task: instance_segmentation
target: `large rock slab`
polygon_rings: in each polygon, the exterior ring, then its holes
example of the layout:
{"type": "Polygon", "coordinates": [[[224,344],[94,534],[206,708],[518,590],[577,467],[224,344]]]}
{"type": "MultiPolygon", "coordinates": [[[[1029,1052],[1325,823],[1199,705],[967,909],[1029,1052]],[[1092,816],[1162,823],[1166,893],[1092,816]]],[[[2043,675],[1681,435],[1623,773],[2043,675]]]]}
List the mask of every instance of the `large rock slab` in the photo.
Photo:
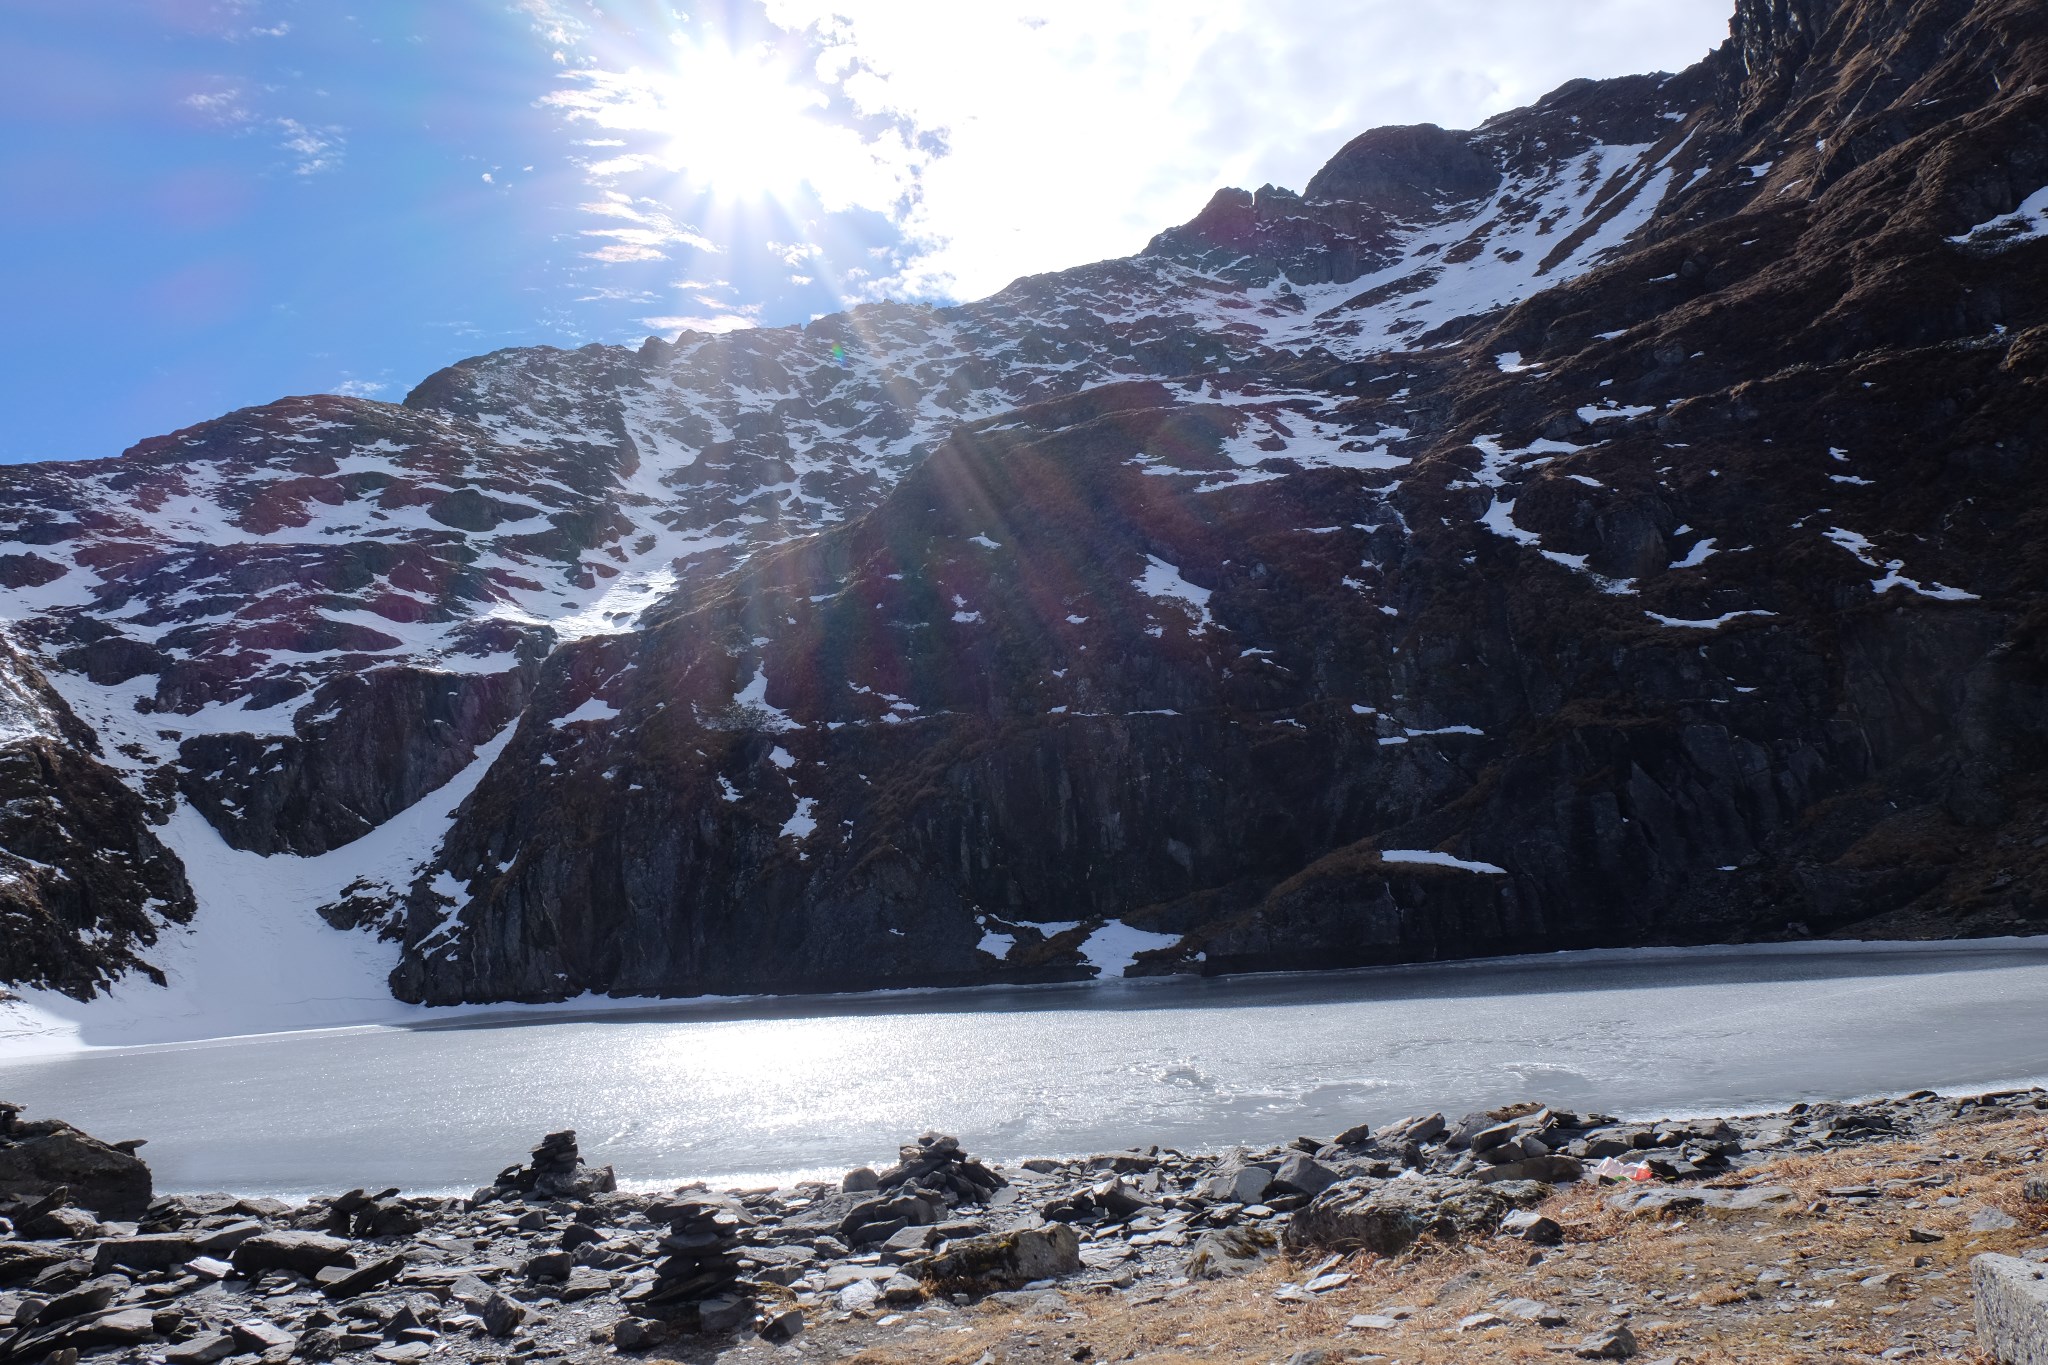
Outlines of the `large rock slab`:
{"type": "Polygon", "coordinates": [[[1284,1239],[1291,1250],[1313,1247],[1344,1251],[1366,1250],[1384,1255],[1398,1255],[1426,1235],[1453,1241],[1492,1234],[1517,1202],[1501,1189],[1474,1181],[1432,1177],[1386,1179],[1354,1178],[1333,1186],[1292,1216],[1284,1239]]]}
{"type": "Polygon", "coordinates": [[[43,1197],[62,1187],[70,1191],[70,1203],[111,1221],[140,1219],[152,1201],[152,1178],[148,1166],[130,1151],[100,1141],[58,1120],[21,1121],[18,1106],[0,1104],[0,1195],[43,1197]]]}
{"type": "Polygon", "coordinates": [[[185,1263],[203,1251],[190,1235],[173,1233],[109,1238],[99,1242],[93,1257],[94,1274],[103,1274],[116,1267],[136,1271],[160,1270],[185,1263]]]}
{"type": "Polygon", "coordinates": [[[283,1270],[312,1278],[322,1269],[332,1266],[353,1268],[356,1263],[349,1243],[345,1240],[310,1231],[283,1231],[252,1237],[236,1248],[231,1261],[236,1269],[246,1275],[272,1270],[283,1270]]]}
{"type": "Polygon", "coordinates": [[[2048,1266],[2001,1255],[1980,1255],[1971,1263],[1975,1297],[1978,1344],[2002,1365],[2048,1365],[2048,1266]]]}

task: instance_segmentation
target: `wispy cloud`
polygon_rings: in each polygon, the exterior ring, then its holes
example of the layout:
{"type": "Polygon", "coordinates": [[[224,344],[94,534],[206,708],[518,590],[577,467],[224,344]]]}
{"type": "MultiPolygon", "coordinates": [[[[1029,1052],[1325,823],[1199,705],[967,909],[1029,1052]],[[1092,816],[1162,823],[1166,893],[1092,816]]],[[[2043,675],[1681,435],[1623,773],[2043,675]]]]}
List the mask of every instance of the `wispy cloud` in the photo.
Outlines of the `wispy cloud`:
{"type": "Polygon", "coordinates": [[[242,89],[235,84],[221,83],[213,89],[191,93],[178,102],[182,107],[191,111],[204,121],[219,126],[234,126],[248,123],[253,117],[242,89]]]}
{"type": "Polygon", "coordinates": [[[608,190],[599,199],[580,205],[582,211],[604,219],[619,221],[626,225],[584,229],[580,234],[586,238],[609,239],[609,244],[585,253],[587,258],[610,263],[668,259],[665,247],[682,246],[701,251],[716,252],[719,247],[693,228],[674,220],[663,206],[651,198],[638,198],[608,190]]]}
{"type": "Polygon", "coordinates": [[[369,398],[390,388],[389,383],[362,380],[350,378],[344,380],[330,388],[328,392],[335,395],[362,398],[369,398]]]}
{"type": "Polygon", "coordinates": [[[280,117],[272,120],[272,126],[281,134],[280,147],[295,158],[294,173],[303,176],[315,175],[336,168],[341,162],[346,142],[338,128],[330,127],[316,129],[293,118],[280,117]]]}

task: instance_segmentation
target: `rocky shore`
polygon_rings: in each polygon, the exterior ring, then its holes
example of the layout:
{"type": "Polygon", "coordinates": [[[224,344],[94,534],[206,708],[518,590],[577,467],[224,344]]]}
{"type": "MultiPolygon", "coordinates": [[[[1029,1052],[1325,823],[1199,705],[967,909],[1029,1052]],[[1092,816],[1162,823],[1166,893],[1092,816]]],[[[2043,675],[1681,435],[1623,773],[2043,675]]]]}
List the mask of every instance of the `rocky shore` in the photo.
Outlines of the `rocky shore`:
{"type": "MultiPolygon", "coordinates": [[[[890,1162],[783,1189],[622,1191],[615,1171],[585,1162],[573,1132],[556,1132],[465,1199],[358,1189],[302,1203],[227,1194],[154,1196],[135,1142],[112,1144],[0,1105],[0,1365],[102,1361],[157,1365],[590,1361],[642,1355],[696,1361],[798,1356],[986,1364],[1159,1359],[1337,1362],[1562,1359],[1966,1359],[1982,1348],[1969,1275],[2048,1266],[2048,1091],[1953,1098],[1928,1092],[1856,1105],[1820,1104],[1767,1115],[1647,1123],[1526,1104],[1457,1117],[1434,1114],[1268,1149],[1199,1154],[1156,1148],[995,1166],[936,1133],[905,1144],[890,1162]]],[[[1996,1312],[1985,1333],[2010,1333],[1996,1312]]]]}

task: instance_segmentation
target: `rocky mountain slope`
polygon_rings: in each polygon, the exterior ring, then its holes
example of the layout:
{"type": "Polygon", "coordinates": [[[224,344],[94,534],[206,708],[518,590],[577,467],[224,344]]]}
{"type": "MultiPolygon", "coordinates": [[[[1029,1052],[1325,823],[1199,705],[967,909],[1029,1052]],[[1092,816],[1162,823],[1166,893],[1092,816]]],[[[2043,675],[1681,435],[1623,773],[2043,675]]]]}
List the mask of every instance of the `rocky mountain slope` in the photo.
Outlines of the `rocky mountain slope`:
{"type": "MultiPolygon", "coordinates": [[[[335,869],[320,911],[340,931],[390,939],[399,996],[428,1003],[857,987],[1357,964],[1544,948],[1825,934],[1978,934],[2045,926],[2043,478],[2048,299],[2048,15],[2023,0],[1741,0],[1728,43],[1685,74],[1575,83],[1469,133],[1383,128],[1348,144],[1302,193],[1228,191],[1137,257],[1032,279],[960,308],[865,307],[799,328],[479,357],[429,378],[400,405],[297,398],[145,442],[116,460],[0,470],[0,599],[15,651],[0,663],[45,721],[0,735],[0,797],[54,802],[74,832],[39,853],[38,956],[0,963],[14,980],[87,995],[194,908],[152,821],[205,819],[228,867],[335,869]],[[419,850],[374,868],[341,854],[375,832],[419,850]]],[[[210,879],[215,900],[261,899],[255,875],[210,879]]]]}

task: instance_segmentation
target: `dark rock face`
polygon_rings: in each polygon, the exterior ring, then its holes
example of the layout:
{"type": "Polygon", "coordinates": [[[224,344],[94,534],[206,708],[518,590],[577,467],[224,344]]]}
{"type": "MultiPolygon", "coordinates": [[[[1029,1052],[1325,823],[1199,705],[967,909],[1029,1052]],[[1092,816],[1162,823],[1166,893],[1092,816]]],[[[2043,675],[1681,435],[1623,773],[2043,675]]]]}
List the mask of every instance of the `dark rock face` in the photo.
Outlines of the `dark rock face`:
{"type": "Polygon", "coordinates": [[[1433,212],[1445,204],[1491,196],[1502,180],[1501,168],[1470,135],[1448,132],[1434,125],[1373,129],[1350,142],[1309,182],[1304,195],[1309,199],[1358,202],[1377,206],[1396,216],[1417,216],[1433,212]]]}
{"type": "Polygon", "coordinates": [[[542,652],[524,639],[520,667],[499,674],[468,674],[390,667],[332,680],[319,688],[292,736],[275,738],[244,734],[203,735],[184,741],[179,750],[179,780],[185,796],[235,846],[256,852],[316,855],[350,842],[390,819],[453,777],[473,760],[478,749],[519,714],[542,652]]]}
{"type": "MultiPolygon", "coordinates": [[[[324,913],[404,939],[394,990],[420,1002],[804,990],[1356,965],[1559,948],[1807,937],[2026,933],[2048,927],[2043,517],[2048,517],[2048,241],[2017,210],[2048,182],[2048,16],[2022,0],[1743,0],[1726,45],[1684,74],[1574,83],[1476,130],[1380,129],[1352,141],[1304,192],[1227,190],[1136,258],[1031,279],[962,309],[877,306],[794,330],[474,358],[428,379],[401,406],[295,399],[145,443],[118,461],[0,472],[8,592],[43,594],[18,629],[137,791],[192,806],[241,849],[319,854],[392,821],[459,776],[476,784],[402,890],[348,889],[324,913]]],[[[117,895],[143,931],[163,917],[142,880],[117,895]]]]}
{"type": "Polygon", "coordinates": [[[0,638],[0,980],[49,988],[83,999],[128,970],[152,971],[143,956],[164,923],[187,923],[196,909],[183,868],[150,828],[148,805],[102,760],[93,737],[32,664],[0,638]]]}
{"type": "MultiPolygon", "coordinates": [[[[960,431],[861,522],[748,569],[723,602],[656,618],[636,638],[564,650],[536,691],[547,714],[594,694],[618,717],[586,728],[525,725],[467,806],[443,853],[469,897],[460,907],[416,886],[397,990],[419,1000],[875,985],[1088,974],[1091,927],[1118,918],[1158,934],[1136,972],[1330,966],[1536,949],[1831,933],[1998,932],[2039,923],[2029,886],[2044,711],[2027,568],[2012,560],[2041,488],[2020,452],[2041,442],[2039,315],[2039,246],[1972,255],[1948,241],[2007,198],[1955,206],[1997,156],[2035,165],[2039,95],[1986,96],[1985,72],[2045,56],[2000,45],[2014,12],[1980,4],[1944,49],[1907,42],[1939,7],[1808,56],[1768,127],[1744,131],[1749,85],[1714,95],[1728,53],[1659,86],[1704,94],[1658,145],[1699,147],[1705,174],[1643,230],[1642,246],[1468,330],[1460,351],[1356,365],[1291,362],[1186,384],[1109,387],[960,431]],[[1953,91],[1979,114],[1932,128],[1811,196],[1731,191],[1768,142],[1804,164],[1862,44],[1881,41],[1926,63],[1900,90],[1953,91]]],[[[1601,101],[1602,89],[1566,87],[1535,116],[1601,101]]]]}

